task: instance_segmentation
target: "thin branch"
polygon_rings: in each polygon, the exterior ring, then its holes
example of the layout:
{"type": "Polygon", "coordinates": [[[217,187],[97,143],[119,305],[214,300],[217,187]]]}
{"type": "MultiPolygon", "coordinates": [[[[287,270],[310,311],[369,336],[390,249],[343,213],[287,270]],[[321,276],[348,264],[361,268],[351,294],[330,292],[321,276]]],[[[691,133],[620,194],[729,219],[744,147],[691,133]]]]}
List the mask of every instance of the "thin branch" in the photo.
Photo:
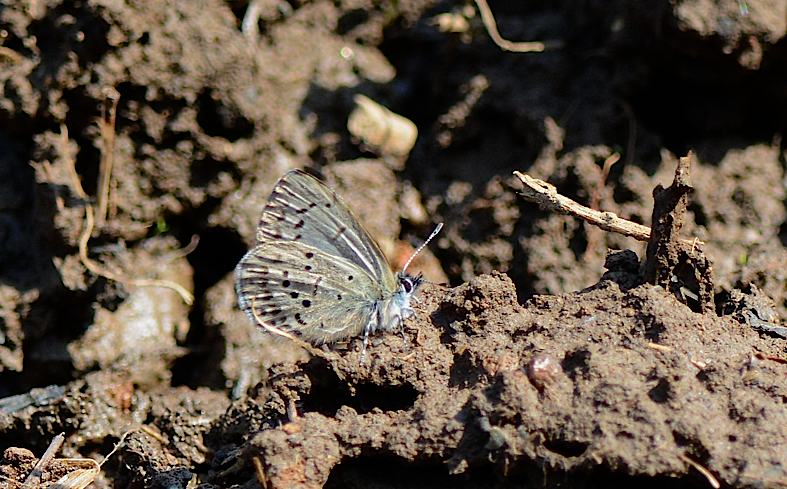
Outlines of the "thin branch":
{"type": "MultiPolygon", "coordinates": [[[[524,187],[520,195],[527,200],[536,203],[544,209],[578,217],[583,220],[606,231],[613,232],[642,241],[650,240],[651,231],[649,227],[621,218],[614,213],[595,210],[582,205],[573,200],[558,193],[555,187],[548,183],[517,171],[513,174],[523,183],[524,187]]],[[[695,239],[681,241],[689,245],[703,243],[695,239]]]]}
{"type": "Polygon", "coordinates": [[[482,21],[490,37],[497,46],[506,51],[515,52],[542,52],[547,48],[544,42],[514,42],[505,39],[499,34],[494,16],[485,0],[474,0],[477,6],[481,15],[482,21]]]}
{"type": "Polygon", "coordinates": [[[23,485],[33,487],[39,487],[41,478],[44,471],[54,458],[64,443],[64,433],[60,433],[59,435],[55,436],[42,456],[35,465],[33,469],[23,483],[23,485]]]}

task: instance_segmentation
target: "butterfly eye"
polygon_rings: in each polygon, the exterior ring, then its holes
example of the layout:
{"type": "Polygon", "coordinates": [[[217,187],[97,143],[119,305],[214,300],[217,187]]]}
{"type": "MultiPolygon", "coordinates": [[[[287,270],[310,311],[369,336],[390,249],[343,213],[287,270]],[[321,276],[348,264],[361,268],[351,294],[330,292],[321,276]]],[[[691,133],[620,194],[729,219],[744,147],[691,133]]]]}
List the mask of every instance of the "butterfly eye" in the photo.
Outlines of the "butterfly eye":
{"type": "Polygon", "coordinates": [[[401,283],[406,293],[411,293],[413,288],[413,286],[411,280],[406,278],[401,280],[401,283]]]}

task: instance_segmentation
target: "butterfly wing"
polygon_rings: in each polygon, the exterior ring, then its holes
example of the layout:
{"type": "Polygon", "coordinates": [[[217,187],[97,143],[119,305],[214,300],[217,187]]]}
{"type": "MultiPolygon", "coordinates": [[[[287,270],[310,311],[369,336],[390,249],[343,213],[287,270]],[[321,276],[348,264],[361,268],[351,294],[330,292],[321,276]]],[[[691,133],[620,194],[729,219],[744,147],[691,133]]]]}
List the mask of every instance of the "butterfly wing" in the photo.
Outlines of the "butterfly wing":
{"type": "Polygon", "coordinates": [[[252,307],[258,318],[267,324],[285,331],[298,333],[304,340],[314,343],[332,342],[359,335],[373,314],[375,302],[383,297],[383,289],[366,272],[353,262],[298,241],[269,241],[260,244],[247,253],[236,268],[236,287],[240,307],[256,323],[252,307]]]}
{"type": "Polygon", "coordinates": [[[257,231],[257,239],[259,243],[270,241],[292,241],[316,248],[328,255],[342,258],[354,264],[392,293],[396,288],[396,281],[390,266],[378,246],[366,231],[342,199],[318,179],[300,170],[293,170],[284,175],[276,184],[260,219],[257,231]]]}

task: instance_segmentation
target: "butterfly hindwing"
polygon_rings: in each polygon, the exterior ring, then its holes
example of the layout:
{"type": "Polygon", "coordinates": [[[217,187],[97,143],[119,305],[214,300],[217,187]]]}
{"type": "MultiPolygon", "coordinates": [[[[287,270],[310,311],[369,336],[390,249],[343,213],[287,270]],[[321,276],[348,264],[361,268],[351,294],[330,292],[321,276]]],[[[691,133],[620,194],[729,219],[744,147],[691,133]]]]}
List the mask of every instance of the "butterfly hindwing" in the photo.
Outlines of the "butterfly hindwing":
{"type": "Polygon", "coordinates": [[[305,340],[314,343],[334,341],[359,335],[373,313],[376,301],[383,297],[383,289],[367,273],[354,263],[301,242],[293,241],[268,241],[260,244],[246,254],[236,269],[236,287],[240,306],[254,322],[261,320],[267,324],[286,331],[295,331],[305,340]],[[257,315],[252,314],[252,306],[257,315]]]}
{"type": "Polygon", "coordinates": [[[326,255],[342,258],[356,265],[378,283],[392,292],[396,289],[396,282],[392,271],[379,247],[364,229],[343,200],[318,179],[300,170],[293,170],[284,175],[275,186],[259,222],[257,233],[258,243],[273,241],[294,241],[322,250],[326,255]]]}

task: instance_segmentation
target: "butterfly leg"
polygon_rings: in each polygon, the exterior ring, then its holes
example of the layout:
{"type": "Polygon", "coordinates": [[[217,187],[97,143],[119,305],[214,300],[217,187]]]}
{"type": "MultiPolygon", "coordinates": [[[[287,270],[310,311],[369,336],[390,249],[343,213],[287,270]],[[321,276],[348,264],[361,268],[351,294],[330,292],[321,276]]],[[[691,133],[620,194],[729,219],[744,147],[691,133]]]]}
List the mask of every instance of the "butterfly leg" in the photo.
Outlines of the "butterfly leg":
{"type": "Polygon", "coordinates": [[[405,345],[405,348],[409,348],[409,341],[406,335],[404,327],[404,319],[403,315],[399,315],[398,318],[399,327],[401,335],[405,345]]]}
{"type": "Polygon", "coordinates": [[[368,343],[369,336],[374,328],[374,316],[372,316],[363,329],[362,348],[359,364],[363,364],[365,360],[366,351],[368,343]]]}

